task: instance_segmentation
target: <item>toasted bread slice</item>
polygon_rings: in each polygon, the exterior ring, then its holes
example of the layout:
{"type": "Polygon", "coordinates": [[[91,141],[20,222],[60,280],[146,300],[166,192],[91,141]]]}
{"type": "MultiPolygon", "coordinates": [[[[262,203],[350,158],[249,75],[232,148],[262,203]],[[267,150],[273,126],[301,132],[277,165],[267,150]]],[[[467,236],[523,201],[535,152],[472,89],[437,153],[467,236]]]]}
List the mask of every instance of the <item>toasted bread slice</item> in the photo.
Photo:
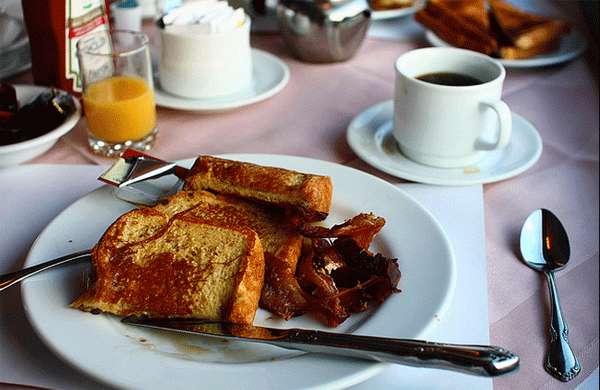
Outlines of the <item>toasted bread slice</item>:
{"type": "MultiPolygon", "coordinates": [[[[260,205],[224,195],[217,195],[204,191],[191,191],[199,200],[198,204],[184,213],[184,214],[216,222],[222,225],[245,226],[257,232],[264,250],[265,266],[266,273],[259,306],[274,313],[281,313],[279,301],[269,298],[275,292],[279,294],[286,294],[289,290],[296,291],[292,288],[298,284],[294,276],[302,248],[303,238],[297,232],[295,228],[285,223],[285,217],[282,211],[268,209],[260,205]]],[[[295,296],[292,296],[297,299],[302,299],[295,296]]]]}
{"type": "Polygon", "coordinates": [[[415,2],[414,0],[369,0],[369,4],[371,9],[376,10],[387,10],[405,8],[413,6],[415,2]]]}
{"type": "Polygon", "coordinates": [[[559,47],[559,42],[561,37],[570,31],[569,23],[557,20],[552,20],[533,27],[520,33],[513,39],[515,46],[521,49],[526,50],[542,47],[559,47]]]}
{"type": "Polygon", "coordinates": [[[473,0],[469,1],[461,0],[456,2],[451,0],[430,0],[425,8],[415,14],[415,19],[433,32],[446,42],[453,46],[476,51],[490,55],[496,52],[498,47],[497,41],[489,33],[489,21],[486,15],[484,0],[473,0]]]}
{"type": "MultiPolygon", "coordinates": [[[[170,202],[175,204],[183,202],[177,198],[183,198],[185,202],[189,202],[193,204],[183,215],[189,215],[226,226],[242,226],[250,228],[258,234],[264,251],[269,257],[273,257],[285,263],[294,271],[302,248],[302,237],[293,227],[286,223],[284,214],[278,210],[269,209],[261,205],[224,195],[217,195],[204,191],[182,191],[170,202]]],[[[162,207],[169,209],[173,207],[168,204],[162,207]]]]}
{"type": "Polygon", "coordinates": [[[262,248],[257,234],[250,229],[219,226],[197,218],[177,215],[153,236],[139,241],[125,242],[129,232],[121,230],[122,226],[146,225],[136,212],[126,214],[110,227],[107,233],[93,251],[92,255],[96,276],[94,285],[70,306],[86,311],[102,311],[122,316],[129,315],[147,315],[157,317],[190,317],[246,324],[252,324],[257,309],[264,278],[264,260],[262,248]],[[121,237],[120,245],[115,245],[110,238],[121,237]]]}
{"type": "Polygon", "coordinates": [[[229,160],[208,156],[200,156],[196,160],[186,181],[185,190],[209,190],[222,194],[231,195],[275,206],[300,212],[306,221],[315,221],[325,219],[331,207],[332,195],[332,183],[330,177],[307,174],[279,168],[261,166],[249,163],[229,160]]]}
{"type": "MultiPolygon", "coordinates": [[[[289,265],[294,269],[302,247],[302,237],[293,226],[288,223],[284,214],[281,210],[270,208],[257,203],[230,196],[216,194],[206,191],[188,191],[184,190],[164,199],[151,208],[145,208],[132,211],[133,214],[141,214],[145,218],[153,218],[153,224],[148,227],[140,228],[136,225],[137,229],[127,228],[121,229],[130,232],[139,231],[139,235],[149,236],[154,233],[157,228],[162,226],[171,218],[178,214],[190,215],[223,225],[248,227],[258,233],[264,251],[289,265]]],[[[131,219],[125,219],[123,223],[132,224],[131,219]]],[[[112,238],[113,242],[118,238],[112,238]]]]}
{"type": "Polygon", "coordinates": [[[559,49],[560,42],[556,40],[555,41],[551,41],[544,45],[540,45],[533,47],[529,49],[522,49],[515,46],[504,46],[500,48],[499,53],[500,57],[504,59],[525,59],[533,57],[549,52],[559,49]]]}
{"type": "Polygon", "coordinates": [[[489,20],[486,8],[485,0],[452,0],[449,5],[451,5],[456,13],[462,17],[468,20],[483,31],[488,32],[489,30],[489,20]]]}
{"type": "MultiPolygon", "coordinates": [[[[265,258],[283,264],[293,273],[296,268],[302,245],[302,238],[294,228],[285,223],[285,217],[281,211],[269,209],[260,205],[237,198],[200,191],[181,191],[176,194],[163,200],[153,207],[134,210],[121,217],[110,227],[94,250],[94,261],[102,253],[113,252],[123,247],[150,242],[160,234],[175,219],[190,221],[206,221],[210,224],[226,228],[237,228],[250,229],[258,234],[265,258]]],[[[119,314],[141,314],[137,312],[129,312],[115,304],[103,300],[97,284],[78,299],[72,306],[88,311],[98,310],[119,314]]],[[[226,319],[230,321],[243,322],[239,313],[242,309],[248,312],[256,309],[254,300],[253,305],[249,305],[245,309],[239,306],[226,319]]],[[[262,289],[262,277],[257,277],[261,282],[259,294],[262,289]]],[[[197,316],[206,313],[195,312],[192,316],[197,316]]],[[[101,262],[96,268],[102,268],[101,262]]]]}
{"type": "MultiPolygon", "coordinates": [[[[296,266],[302,247],[302,237],[295,228],[288,223],[285,215],[281,210],[272,208],[231,196],[215,194],[205,191],[181,191],[174,195],[161,201],[153,207],[134,211],[143,214],[147,219],[150,214],[153,218],[153,224],[146,229],[141,229],[140,234],[149,235],[164,223],[178,213],[188,214],[222,225],[247,227],[255,231],[258,235],[265,253],[283,262],[295,272],[296,266]]],[[[137,229],[123,229],[124,230],[137,233],[137,229]]],[[[132,223],[128,218],[123,223],[132,223]]],[[[118,239],[113,237],[113,241],[118,239]]]]}
{"type": "Polygon", "coordinates": [[[525,50],[521,55],[525,54],[527,50],[533,49],[533,53],[541,53],[545,48],[557,46],[557,42],[561,36],[570,30],[569,24],[563,21],[555,20],[520,10],[508,3],[500,0],[490,0],[490,6],[494,17],[503,34],[508,38],[516,48],[525,50]]]}
{"type": "Polygon", "coordinates": [[[499,0],[489,0],[490,9],[494,16],[498,21],[504,32],[507,36],[511,37],[516,35],[523,31],[535,26],[549,21],[548,18],[523,11],[505,1],[499,0]]]}

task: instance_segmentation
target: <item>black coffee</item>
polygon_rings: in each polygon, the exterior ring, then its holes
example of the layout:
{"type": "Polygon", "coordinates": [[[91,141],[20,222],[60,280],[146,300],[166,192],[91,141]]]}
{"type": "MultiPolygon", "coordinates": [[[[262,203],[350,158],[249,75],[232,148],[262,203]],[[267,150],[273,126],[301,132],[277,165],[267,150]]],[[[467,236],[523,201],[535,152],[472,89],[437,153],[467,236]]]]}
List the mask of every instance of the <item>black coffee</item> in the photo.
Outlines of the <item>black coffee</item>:
{"type": "Polygon", "coordinates": [[[419,80],[435,84],[449,86],[470,86],[484,83],[482,81],[470,76],[457,73],[440,72],[438,73],[430,73],[415,77],[419,80]]]}

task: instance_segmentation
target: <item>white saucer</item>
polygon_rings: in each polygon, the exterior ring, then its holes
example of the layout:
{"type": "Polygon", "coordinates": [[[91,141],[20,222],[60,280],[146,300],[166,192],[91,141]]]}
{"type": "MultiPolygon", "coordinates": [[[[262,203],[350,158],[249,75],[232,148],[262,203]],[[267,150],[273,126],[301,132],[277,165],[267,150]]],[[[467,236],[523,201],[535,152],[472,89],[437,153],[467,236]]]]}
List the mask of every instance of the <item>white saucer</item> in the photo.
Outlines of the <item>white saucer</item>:
{"type": "Polygon", "coordinates": [[[283,89],[289,81],[289,69],[287,65],[277,57],[269,53],[256,49],[252,49],[253,73],[253,81],[251,87],[237,93],[216,98],[192,99],[182,97],[171,94],[161,89],[160,83],[157,81],[155,85],[155,100],[157,105],[164,107],[175,109],[203,112],[218,112],[237,108],[256,103],[271,97],[283,89]]]}
{"type": "Polygon", "coordinates": [[[535,127],[524,118],[514,113],[512,114],[513,126],[511,141],[507,147],[503,149],[487,152],[481,161],[468,167],[454,169],[438,168],[419,164],[410,160],[401,154],[392,135],[393,117],[393,100],[388,100],[372,106],[355,117],[351,122],[347,130],[347,141],[352,149],[361,159],[382,171],[397,177],[417,182],[440,185],[468,185],[493,182],[503,180],[518,175],[532,166],[539,158],[542,152],[542,140],[535,127]]]}
{"type": "MultiPolygon", "coordinates": [[[[587,43],[584,35],[577,30],[573,29],[572,31],[561,39],[560,46],[557,50],[526,59],[498,59],[505,67],[514,68],[525,68],[540,67],[560,64],[574,59],[583,53],[587,47],[587,43]]],[[[447,47],[452,46],[431,31],[427,29],[425,36],[428,42],[432,45],[438,47],[447,47]]]]}

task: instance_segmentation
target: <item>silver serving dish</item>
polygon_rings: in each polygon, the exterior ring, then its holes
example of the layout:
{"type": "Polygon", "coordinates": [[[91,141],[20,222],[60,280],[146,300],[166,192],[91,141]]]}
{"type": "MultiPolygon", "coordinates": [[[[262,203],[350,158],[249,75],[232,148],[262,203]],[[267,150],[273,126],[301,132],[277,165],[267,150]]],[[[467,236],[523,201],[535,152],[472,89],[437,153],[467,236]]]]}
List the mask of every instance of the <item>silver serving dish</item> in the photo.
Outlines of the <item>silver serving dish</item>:
{"type": "Polygon", "coordinates": [[[347,60],[353,56],[361,44],[369,27],[371,12],[366,0],[280,0],[277,9],[277,15],[281,33],[286,43],[294,55],[301,60],[309,62],[335,62],[347,60]]]}

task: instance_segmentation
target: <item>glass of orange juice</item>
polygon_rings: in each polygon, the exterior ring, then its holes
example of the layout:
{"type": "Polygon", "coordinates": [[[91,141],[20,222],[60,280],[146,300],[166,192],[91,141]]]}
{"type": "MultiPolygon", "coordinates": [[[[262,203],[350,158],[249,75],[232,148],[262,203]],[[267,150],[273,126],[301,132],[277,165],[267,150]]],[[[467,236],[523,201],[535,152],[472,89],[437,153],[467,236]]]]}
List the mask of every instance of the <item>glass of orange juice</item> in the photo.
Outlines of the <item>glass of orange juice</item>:
{"type": "Polygon", "coordinates": [[[134,148],[140,150],[148,150],[152,148],[157,134],[156,119],[149,41],[146,35],[139,32],[119,30],[89,34],[77,42],[77,53],[82,80],[84,110],[88,127],[88,142],[92,152],[106,156],[119,155],[125,148],[134,148]]]}

